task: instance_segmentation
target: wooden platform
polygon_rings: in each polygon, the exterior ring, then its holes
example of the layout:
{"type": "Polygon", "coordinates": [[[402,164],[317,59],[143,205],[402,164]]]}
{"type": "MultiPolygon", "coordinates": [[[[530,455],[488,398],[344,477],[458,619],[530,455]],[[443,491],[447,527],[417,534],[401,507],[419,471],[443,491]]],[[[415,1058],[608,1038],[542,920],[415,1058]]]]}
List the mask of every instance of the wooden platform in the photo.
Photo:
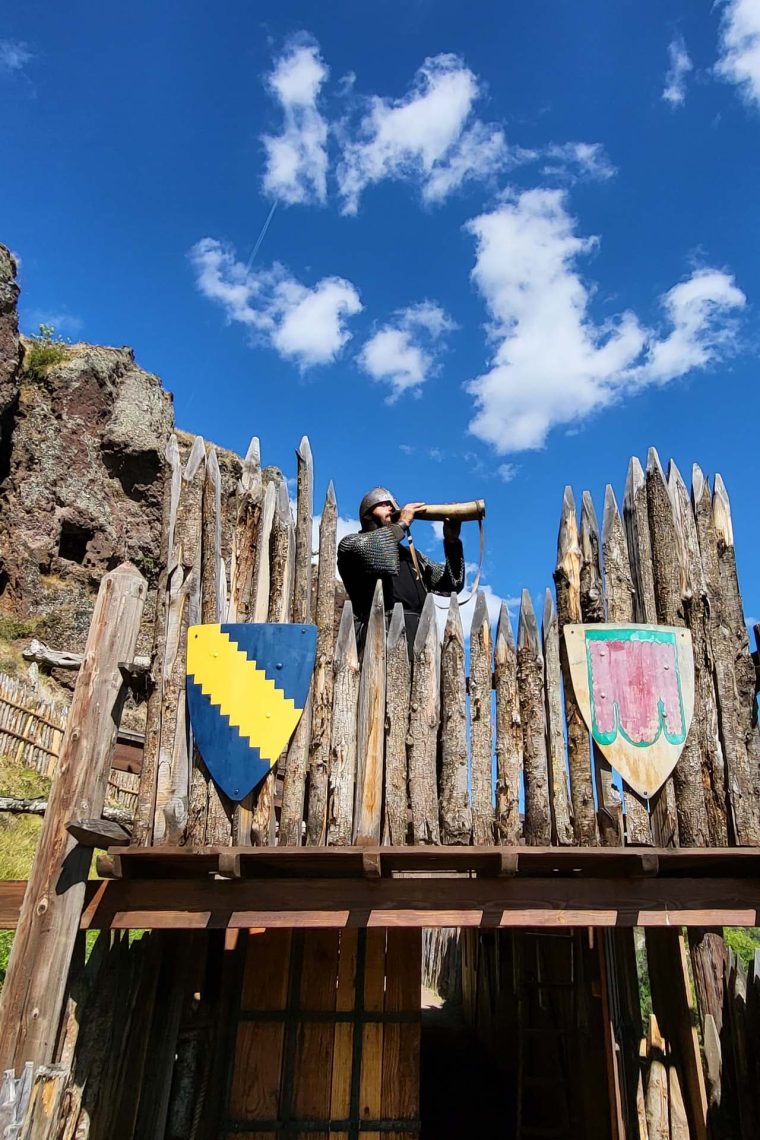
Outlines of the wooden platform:
{"type": "MultiPolygon", "coordinates": [[[[210,849],[164,848],[113,848],[98,861],[99,870],[111,880],[89,883],[82,921],[83,928],[140,928],[193,929],[265,927],[460,926],[754,926],[760,924],[760,848],[707,849],[420,847],[210,849]]],[[[0,888],[0,925],[14,927],[25,884],[6,882],[0,888]]]]}

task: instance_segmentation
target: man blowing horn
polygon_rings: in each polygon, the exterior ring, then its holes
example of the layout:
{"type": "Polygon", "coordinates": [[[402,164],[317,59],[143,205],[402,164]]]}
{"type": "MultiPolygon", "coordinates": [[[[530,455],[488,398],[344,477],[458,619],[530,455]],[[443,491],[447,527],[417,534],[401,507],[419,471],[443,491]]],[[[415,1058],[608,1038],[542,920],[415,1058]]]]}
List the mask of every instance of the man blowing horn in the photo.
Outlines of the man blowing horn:
{"type": "Polygon", "coordinates": [[[411,539],[410,532],[415,512],[425,504],[412,502],[400,509],[394,497],[385,487],[375,487],[364,496],[359,507],[361,532],[344,537],[338,547],[338,569],[354,609],[358,649],[362,652],[376,580],[382,580],[386,617],[389,617],[396,603],[402,603],[410,655],[427,592],[445,595],[463,590],[465,574],[463,548],[460,539],[460,522],[447,519],[443,524],[444,563],[433,562],[404,543],[404,539],[411,539]]]}

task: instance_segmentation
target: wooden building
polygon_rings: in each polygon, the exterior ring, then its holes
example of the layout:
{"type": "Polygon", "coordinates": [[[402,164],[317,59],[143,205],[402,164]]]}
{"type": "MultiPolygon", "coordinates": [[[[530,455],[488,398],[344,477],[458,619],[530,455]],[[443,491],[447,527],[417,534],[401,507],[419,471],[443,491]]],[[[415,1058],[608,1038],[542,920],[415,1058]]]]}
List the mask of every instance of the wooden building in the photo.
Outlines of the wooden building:
{"type": "Polygon", "coordinates": [[[215,452],[198,438],[185,456],[169,441],[161,580],[139,792],[131,832],[124,835],[101,819],[121,700],[129,680],[146,586],[133,566],[121,566],[103,580],[30,883],[3,885],[0,921],[18,929],[0,1009],[0,1050],[7,1075],[0,1099],[0,1121],[21,1137],[165,1140],[304,1138],[591,1137],[752,1137],[758,1134],[760,1056],[759,981],[725,949],[723,926],[756,926],[760,895],[760,763],[755,674],[739,594],[729,500],[719,475],[712,487],[695,467],[690,495],[673,463],[665,475],[655,452],[629,469],[622,514],[608,487],[600,533],[590,495],[584,494],[579,520],[570,490],[563,498],[554,582],[539,626],[530,595],[524,591],[516,639],[505,606],[493,633],[482,594],[475,602],[468,655],[457,600],[451,600],[441,641],[430,596],[410,658],[399,613],[386,625],[379,592],[360,662],[349,603],[336,614],[336,499],[330,485],[322,510],[316,588],[312,568],[313,459],[306,438],[298,449],[298,492],[293,516],[281,472],[261,466],[254,440],[235,494],[223,496],[215,452]],[[275,771],[239,806],[221,796],[190,743],[184,703],[187,626],[197,621],[317,623],[317,653],[307,709],[275,771]],[[616,778],[585,727],[569,679],[562,628],[580,622],[663,623],[691,631],[696,712],[674,773],[648,803],[616,778]],[[100,847],[99,880],[88,878],[93,847],[100,847]]]}

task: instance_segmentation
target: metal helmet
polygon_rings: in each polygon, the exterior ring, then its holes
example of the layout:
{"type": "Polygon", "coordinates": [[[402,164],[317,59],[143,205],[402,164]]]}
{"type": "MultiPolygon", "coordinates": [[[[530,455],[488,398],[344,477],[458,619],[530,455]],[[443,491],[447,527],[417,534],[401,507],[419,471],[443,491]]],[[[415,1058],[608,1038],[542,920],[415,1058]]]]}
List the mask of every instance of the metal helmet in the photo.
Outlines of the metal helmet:
{"type": "Polygon", "coordinates": [[[371,513],[374,507],[383,502],[390,502],[396,512],[400,508],[395,498],[387,488],[377,486],[368,491],[362,499],[359,508],[359,517],[363,529],[373,529],[376,525],[371,513]]]}

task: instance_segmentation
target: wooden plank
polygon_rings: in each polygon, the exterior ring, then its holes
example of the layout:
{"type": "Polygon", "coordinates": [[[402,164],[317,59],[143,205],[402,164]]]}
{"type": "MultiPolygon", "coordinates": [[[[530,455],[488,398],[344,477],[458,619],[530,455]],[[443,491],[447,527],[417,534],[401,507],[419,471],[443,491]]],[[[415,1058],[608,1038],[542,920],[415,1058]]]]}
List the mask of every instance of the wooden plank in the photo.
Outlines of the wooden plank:
{"type": "Polygon", "coordinates": [[[55,1140],[58,1132],[59,1115],[69,1078],[68,1070],[58,1065],[46,1065],[37,1068],[34,1075],[28,1110],[18,1135],[20,1140],[55,1140]]]}
{"type": "Polygon", "coordinates": [[[332,481],[328,487],[320,524],[320,542],[316,605],[317,643],[315,669],[312,687],[312,717],[309,756],[309,781],[306,840],[308,846],[325,843],[327,821],[327,802],[331,735],[330,730],[333,693],[333,671],[335,647],[335,585],[337,505],[332,481]]]}
{"type": "MultiPolygon", "coordinates": [[[[386,1022],[384,1028],[381,1114],[384,1118],[398,1120],[419,1118],[420,1023],[419,1019],[413,1022],[386,1022]]],[[[420,1014],[420,1003],[422,938],[419,930],[407,930],[398,928],[387,931],[385,1014],[399,1012],[420,1014]]]]}
{"type": "MultiPolygon", "coordinates": [[[[688,592],[683,533],[674,514],[673,504],[656,450],[650,447],[646,475],[647,499],[652,547],[654,585],[658,620],[668,625],[685,626],[685,596],[688,592]]],[[[698,725],[693,721],[673,775],[680,845],[685,846],[708,846],[710,842],[709,829],[703,788],[698,725]]]]}
{"type": "Polygon", "coordinates": [[[50,1063],[64,998],[64,991],[84,898],[92,852],[77,845],[64,826],[76,811],[93,818],[102,815],[108,777],[108,761],[114,742],[125,693],[117,662],[133,656],[146,594],[146,583],[134,566],[125,564],[105,576],[100,587],[63,741],[57,777],[54,781],[22,907],[0,1003],[0,1052],[5,1070],[30,1060],[39,1065],[50,1063]]]}
{"type": "Polygon", "coordinates": [[[575,699],[567,659],[567,651],[562,633],[565,625],[581,621],[580,582],[581,556],[574,499],[571,487],[565,487],[558,541],[557,563],[554,574],[557,599],[558,626],[560,637],[560,657],[564,691],[568,749],[568,758],[575,839],[579,845],[595,845],[598,841],[591,774],[591,758],[588,732],[575,699]]]}
{"type": "MultiPolygon", "coordinates": [[[[350,1023],[336,1023],[335,1028],[332,1069],[331,1105],[330,1114],[332,1120],[345,1120],[350,1118],[353,1063],[353,1045],[354,1025],[350,1023]]],[[[353,1010],[356,1002],[358,929],[343,929],[340,934],[336,1010],[344,1012],[353,1010]]]]}
{"type": "Polygon", "coordinates": [[[518,633],[517,664],[520,704],[520,716],[523,733],[523,755],[525,798],[525,839],[528,844],[537,845],[548,843],[551,838],[551,823],[548,792],[548,767],[546,747],[544,678],[537,623],[529,591],[525,588],[522,592],[518,633]]]}
{"type": "Polygon", "coordinates": [[[551,810],[552,842],[564,846],[573,845],[573,833],[567,775],[558,622],[551,591],[547,589],[545,595],[542,630],[545,681],[544,682],[547,764],[551,810]]]}
{"type": "Polygon", "coordinates": [[[119,823],[102,818],[88,819],[77,818],[67,821],[65,825],[66,829],[81,846],[93,848],[97,847],[106,848],[113,846],[127,846],[130,841],[130,832],[119,823]]]}
{"type": "Polygon", "coordinates": [[[492,666],[491,634],[485,592],[479,591],[476,600],[471,629],[470,652],[470,730],[473,843],[480,845],[494,843],[494,818],[492,777],[493,755],[493,738],[491,718],[492,666]]]}
{"type": "MultiPolygon", "coordinates": [[[[364,1022],[361,1028],[362,1042],[361,1069],[359,1087],[359,1120],[378,1120],[381,1114],[383,1073],[383,1047],[384,1027],[382,1022],[364,1022]]],[[[364,984],[364,1010],[374,1012],[382,1012],[384,1003],[386,929],[373,929],[366,932],[366,950],[364,984]]]]}
{"type": "Polygon", "coordinates": [[[520,789],[520,776],[523,762],[522,729],[519,710],[519,696],[517,676],[517,655],[507,605],[503,600],[500,609],[495,645],[494,681],[496,696],[496,800],[495,824],[498,843],[510,845],[519,842],[521,829],[519,805],[520,789]]]}
{"type": "Polygon", "coordinates": [[[355,797],[353,838],[356,844],[377,844],[381,840],[384,773],[385,699],[386,662],[385,657],[385,619],[382,581],[377,580],[368,621],[359,688],[358,709],[358,758],[355,797]]]}
{"type": "MultiPolygon", "coordinates": [[[[254,1121],[276,1119],[280,1112],[280,1093],[284,1023],[241,1019],[238,1025],[230,1099],[229,1114],[234,1118],[254,1121]]],[[[283,1010],[287,1002],[291,941],[291,930],[269,930],[248,940],[241,995],[241,1010],[283,1010]]]]}
{"type": "Polygon", "coordinates": [[[436,774],[438,730],[440,709],[440,651],[436,625],[434,596],[430,593],[426,598],[414,643],[409,728],[409,789],[411,806],[413,843],[419,845],[440,844],[440,834],[436,774]]]}
{"type": "Polygon", "coordinates": [[[411,669],[402,603],[397,603],[394,608],[387,636],[386,653],[385,782],[385,842],[395,845],[405,844],[408,836],[409,805],[408,800],[408,768],[407,745],[411,681],[411,669]]]}
{"type": "Polygon", "coordinates": [[[327,841],[328,845],[349,845],[352,837],[357,761],[357,724],[360,676],[352,604],[347,599],[342,613],[335,651],[335,668],[330,749],[327,841]]]}
{"type": "Polygon", "coordinates": [[[688,877],[654,878],[564,878],[556,876],[501,879],[468,879],[456,876],[442,884],[440,878],[322,879],[212,881],[164,880],[98,883],[82,915],[82,928],[127,928],[201,929],[306,926],[452,926],[481,925],[591,926],[758,925],[758,878],[697,879],[688,877]]]}
{"type": "MultiPolygon", "coordinates": [[[[441,762],[439,799],[441,840],[443,844],[470,844],[473,828],[473,816],[468,793],[468,770],[469,766],[467,728],[464,636],[456,593],[452,593],[443,638],[441,654],[441,762]]],[[[481,818],[479,825],[481,833],[485,824],[481,818]]],[[[488,697],[490,706],[490,668],[488,697]]],[[[491,759],[489,752],[489,785],[491,759]]],[[[403,625],[403,610],[400,619],[403,625]]]]}
{"type": "MultiPolygon", "coordinates": [[[[315,1022],[301,1021],[298,1026],[293,1070],[292,1115],[294,1119],[328,1120],[330,1114],[334,1035],[334,1025],[328,1022],[315,1022]]],[[[301,1010],[327,1012],[335,1010],[338,961],[338,931],[316,930],[304,933],[303,956],[300,984],[299,1005],[301,1010]]]]}

